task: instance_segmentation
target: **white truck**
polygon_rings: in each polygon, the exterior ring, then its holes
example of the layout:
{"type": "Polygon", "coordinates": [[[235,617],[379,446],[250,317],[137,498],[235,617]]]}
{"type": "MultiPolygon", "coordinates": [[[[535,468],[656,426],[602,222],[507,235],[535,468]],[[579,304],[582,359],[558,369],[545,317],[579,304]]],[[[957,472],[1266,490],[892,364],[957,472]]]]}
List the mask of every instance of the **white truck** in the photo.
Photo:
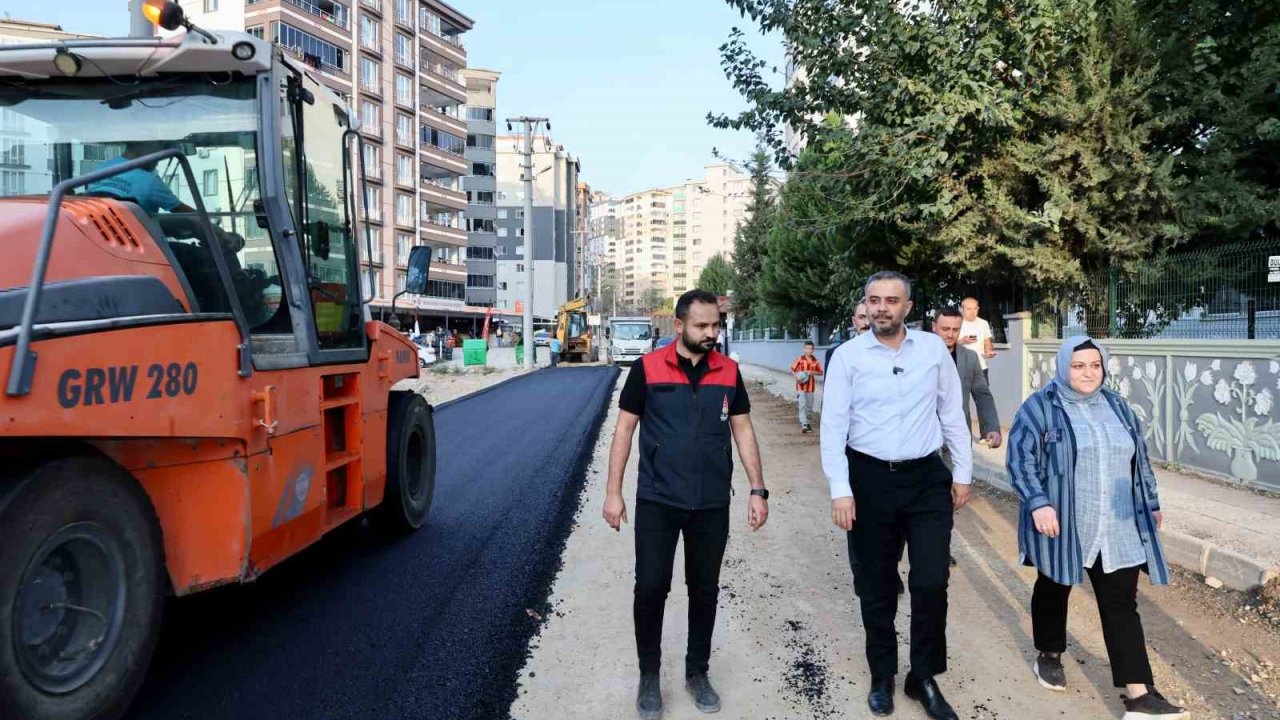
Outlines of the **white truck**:
{"type": "Polygon", "coordinates": [[[652,320],[648,317],[640,316],[636,317],[615,317],[609,319],[609,361],[614,364],[634,362],[651,349],[653,342],[652,320]]]}

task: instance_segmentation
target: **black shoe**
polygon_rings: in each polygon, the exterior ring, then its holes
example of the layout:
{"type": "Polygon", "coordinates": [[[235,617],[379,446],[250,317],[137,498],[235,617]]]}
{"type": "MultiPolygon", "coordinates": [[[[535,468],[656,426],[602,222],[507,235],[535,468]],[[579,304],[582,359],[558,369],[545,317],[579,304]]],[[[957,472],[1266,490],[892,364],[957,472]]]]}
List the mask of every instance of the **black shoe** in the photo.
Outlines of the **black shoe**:
{"type": "Polygon", "coordinates": [[[873,715],[882,717],[892,715],[894,711],[894,698],[895,684],[893,674],[878,678],[872,677],[871,688],[868,698],[868,705],[873,715]]]}
{"type": "Polygon", "coordinates": [[[693,698],[697,709],[703,713],[715,713],[720,711],[720,699],[718,694],[712,686],[706,673],[686,677],[686,688],[693,698]]]}
{"type": "Polygon", "coordinates": [[[639,715],[642,720],[656,720],[661,717],[663,704],[658,673],[646,673],[641,675],[636,704],[639,715]]]}
{"type": "Polygon", "coordinates": [[[1040,685],[1050,690],[1061,692],[1066,691],[1066,682],[1064,669],[1061,660],[1061,655],[1056,653],[1047,653],[1041,652],[1036,660],[1034,670],[1037,679],[1040,685]]]}
{"type": "Polygon", "coordinates": [[[1123,720],[1178,720],[1187,716],[1185,709],[1172,705],[1152,686],[1148,686],[1148,693],[1134,699],[1125,699],[1124,703],[1126,710],[1123,720]]]}
{"type": "Polygon", "coordinates": [[[959,716],[947,702],[943,696],[935,681],[931,678],[920,680],[909,675],[904,685],[904,694],[908,697],[919,702],[923,707],[927,715],[934,720],[959,720],[959,716]]]}

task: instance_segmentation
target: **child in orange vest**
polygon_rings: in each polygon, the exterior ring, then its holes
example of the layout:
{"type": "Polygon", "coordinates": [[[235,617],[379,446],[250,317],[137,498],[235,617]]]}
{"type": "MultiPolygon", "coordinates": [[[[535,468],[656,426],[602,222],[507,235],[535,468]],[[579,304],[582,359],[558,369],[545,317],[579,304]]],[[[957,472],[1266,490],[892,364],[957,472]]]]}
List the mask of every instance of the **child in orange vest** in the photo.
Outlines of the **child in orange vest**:
{"type": "Polygon", "coordinates": [[[816,387],[816,376],[824,374],[821,364],[814,355],[816,345],[811,341],[805,341],[803,353],[791,366],[791,370],[796,379],[797,399],[799,410],[799,420],[803,433],[811,433],[810,416],[813,409],[813,400],[816,387]]]}

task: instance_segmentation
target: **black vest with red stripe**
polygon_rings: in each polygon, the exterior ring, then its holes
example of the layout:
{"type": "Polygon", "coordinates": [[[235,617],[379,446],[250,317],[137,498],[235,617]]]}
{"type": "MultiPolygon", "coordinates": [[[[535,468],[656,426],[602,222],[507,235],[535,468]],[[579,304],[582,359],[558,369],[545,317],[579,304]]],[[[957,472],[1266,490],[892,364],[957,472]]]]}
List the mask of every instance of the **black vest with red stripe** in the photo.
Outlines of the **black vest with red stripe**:
{"type": "Polygon", "coordinates": [[[640,426],[640,455],[637,497],[692,510],[727,507],[730,503],[730,487],[733,468],[729,414],[737,392],[738,364],[714,350],[701,361],[707,363],[707,370],[697,387],[693,386],[679,365],[676,347],[673,343],[664,348],[644,355],[642,359],[646,383],[646,399],[640,426]]]}

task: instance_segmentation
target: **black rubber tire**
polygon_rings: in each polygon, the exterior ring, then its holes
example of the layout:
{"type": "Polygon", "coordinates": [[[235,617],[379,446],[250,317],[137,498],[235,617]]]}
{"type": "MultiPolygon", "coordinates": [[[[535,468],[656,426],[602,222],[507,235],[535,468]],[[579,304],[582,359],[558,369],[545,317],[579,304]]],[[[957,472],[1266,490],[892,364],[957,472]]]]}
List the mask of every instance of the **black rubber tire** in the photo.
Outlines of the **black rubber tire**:
{"type": "Polygon", "coordinates": [[[387,423],[387,475],[383,502],[373,511],[373,518],[378,525],[392,532],[407,533],[418,529],[425,521],[429,513],[434,491],[436,468],[436,446],[432,408],[421,395],[411,392],[392,392],[390,398],[387,423]]]}
{"type": "Polygon", "coordinates": [[[419,357],[419,365],[420,369],[424,369],[427,367],[427,363],[425,359],[420,356],[419,357]]]}
{"type": "Polygon", "coordinates": [[[128,473],[103,457],[75,456],[49,461],[12,480],[18,488],[0,514],[0,717],[36,720],[115,720],[123,715],[144,680],[156,646],[168,584],[161,531],[154,509],[144,491],[128,473]],[[15,617],[19,583],[30,562],[48,538],[74,523],[94,523],[118,545],[123,562],[125,597],[121,632],[105,662],[82,686],[63,694],[49,694],[30,683],[19,667],[15,617]]]}

